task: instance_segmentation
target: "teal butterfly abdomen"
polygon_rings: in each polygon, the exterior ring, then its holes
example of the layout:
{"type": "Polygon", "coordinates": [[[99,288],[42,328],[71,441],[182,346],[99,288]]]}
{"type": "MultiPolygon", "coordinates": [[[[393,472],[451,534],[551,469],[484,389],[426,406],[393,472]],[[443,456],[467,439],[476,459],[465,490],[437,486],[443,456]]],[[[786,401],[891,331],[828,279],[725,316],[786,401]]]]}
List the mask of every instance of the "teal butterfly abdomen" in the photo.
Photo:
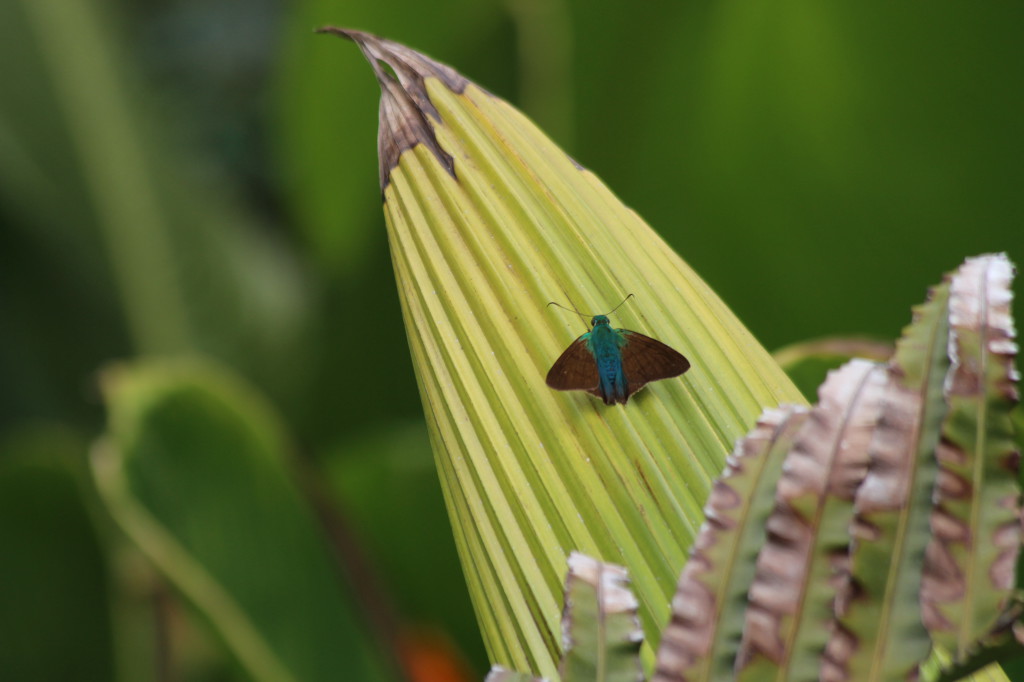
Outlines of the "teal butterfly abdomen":
{"type": "Polygon", "coordinates": [[[600,383],[600,393],[606,404],[625,403],[629,395],[628,381],[623,368],[621,348],[626,343],[626,339],[606,322],[598,321],[589,335],[588,347],[593,355],[598,371],[600,383]]]}

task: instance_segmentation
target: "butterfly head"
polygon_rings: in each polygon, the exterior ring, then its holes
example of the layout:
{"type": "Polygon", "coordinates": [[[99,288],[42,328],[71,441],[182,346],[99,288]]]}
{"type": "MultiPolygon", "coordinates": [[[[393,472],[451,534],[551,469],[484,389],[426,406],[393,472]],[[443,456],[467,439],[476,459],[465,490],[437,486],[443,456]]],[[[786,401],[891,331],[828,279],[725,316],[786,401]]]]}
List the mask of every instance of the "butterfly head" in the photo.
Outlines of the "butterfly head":
{"type": "Polygon", "coordinates": [[[594,329],[600,325],[609,325],[609,318],[605,315],[597,315],[592,318],[591,324],[594,329]]]}

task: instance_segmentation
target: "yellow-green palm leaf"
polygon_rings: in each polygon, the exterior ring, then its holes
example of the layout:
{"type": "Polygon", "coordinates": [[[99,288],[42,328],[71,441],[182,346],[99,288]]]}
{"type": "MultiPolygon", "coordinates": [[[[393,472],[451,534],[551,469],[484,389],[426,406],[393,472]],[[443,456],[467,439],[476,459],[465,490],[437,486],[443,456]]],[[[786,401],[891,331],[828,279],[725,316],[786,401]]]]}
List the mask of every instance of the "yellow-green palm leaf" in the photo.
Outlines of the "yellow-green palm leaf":
{"type": "Polygon", "coordinates": [[[649,665],[687,549],[702,518],[701,508],[711,480],[720,473],[726,453],[766,406],[802,399],[796,389],[724,304],[664,242],[593,175],[571,160],[518,111],[451,70],[401,45],[359,32],[325,29],[355,39],[372,65],[382,89],[379,143],[384,210],[409,339],[448,508],[485,641],[494,663],[555,677],[558,660],[563,571],[569,551],[578,550],[627,567],[640,604],[640,617],[647,639],[643,655],[649,665]],[[566,346],[586,329],[574,315],[545,305],[553,300],[593,314],[607,311],[632,292],[636,298],[616,312],[612,325],[653,336],[684,353],[694,366],[684,377],[653,383],[623,406],[609,407],[584,392],[558,393],[545,386],[545,373],[566,346]]]}

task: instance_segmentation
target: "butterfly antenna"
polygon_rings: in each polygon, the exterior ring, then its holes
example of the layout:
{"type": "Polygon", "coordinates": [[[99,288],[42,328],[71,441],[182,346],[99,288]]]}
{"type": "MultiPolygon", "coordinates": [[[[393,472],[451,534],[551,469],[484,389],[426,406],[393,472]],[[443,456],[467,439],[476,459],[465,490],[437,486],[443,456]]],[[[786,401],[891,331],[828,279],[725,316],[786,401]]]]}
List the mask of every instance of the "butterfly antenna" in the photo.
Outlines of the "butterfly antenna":
{"type": "Polygon", "coordinates": [[[584,315],[574,308],[569,308],[556,302],[552,301],[547,304],[547,306],[553,305],[569,312],[576,314],[585,320],[587,319],[584,315]]]}
{"type": "Polygon", "coordinates": [[[618,305],[605,315],[610,315],[620,308],[620,307],[626,303],[629,299],[634,297],[633,293],[628,294],[618,305]]]}
{"type": "Polygon", "coordinates": [[[578,310],[572,300],[563,288],[563,293],[572,307],[571,309],[552,301],[548,303],[548,306],[554,305],[567,311],[572,312],[579,316],[584,322],[588,330],[590,325],[586,325],[588,318],[593,316],[586,316],[578,310]]]}

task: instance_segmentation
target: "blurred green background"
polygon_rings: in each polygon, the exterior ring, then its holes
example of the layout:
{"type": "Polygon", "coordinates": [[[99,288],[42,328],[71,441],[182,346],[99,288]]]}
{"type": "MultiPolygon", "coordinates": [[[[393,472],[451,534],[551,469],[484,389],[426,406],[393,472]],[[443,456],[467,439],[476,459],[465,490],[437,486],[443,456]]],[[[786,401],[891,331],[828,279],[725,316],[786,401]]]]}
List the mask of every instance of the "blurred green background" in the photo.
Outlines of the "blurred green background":
{"type": "Polygon", "coordinates": [[[356,47],[311,31],[323,23],[359,28],[399,40],[453,66],[484,87],[520,107],[659,231],[726,301],[769,349],[828,334],[895,338],[927,287],[969,255],[1005,250],[1016,263],[1024,261],[1024,5],[1017,3],[733,2],[477,0],[347,2],[323,0],[3,0],[0,11],[0,352],[0,643],[0,679],[247,679],[208,624],[126,543],[97,500],[85,465],[89,446],[106,428],[96,372],[116,360],[199,354],[225,364],[265,395],[285,426],[293,463],[332,519],[340,577],[362,600],[356,611],[372,633],[414,644],[380,648],[419,661],[418,679],[480,679],[487,666],[447,523],[403,331],[381,212],[376,161],[377,87],[356,47]]]}

